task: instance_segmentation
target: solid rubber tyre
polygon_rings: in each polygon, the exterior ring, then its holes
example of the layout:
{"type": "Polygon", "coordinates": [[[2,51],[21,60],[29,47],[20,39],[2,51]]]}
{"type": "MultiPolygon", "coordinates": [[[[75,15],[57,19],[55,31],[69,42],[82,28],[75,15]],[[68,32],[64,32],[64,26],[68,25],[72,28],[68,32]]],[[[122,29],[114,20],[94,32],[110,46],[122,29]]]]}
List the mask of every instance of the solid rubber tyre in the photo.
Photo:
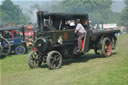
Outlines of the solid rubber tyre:
{"type": "Polygon", "coordinates": [[[36,68],[41,66],[42,62],[42,60],[40,60],[40,57],[36,51],[33,51],[29,54],[28,59],[28,64],[30,68],[36,68]]]}
{"type": "Polygon", "coordinates": [[[101,56],[106,57],[111,56],[112,50],[112,44],[111,40],[107,37],[105,37],[102,42],[101,55],[101,56]]]}
{"type": "Polygon", "coordinates": [[[46,60],[47,64],[50,69],[57,69],[61,67],[62,61],[62,56],[60,52],[56,51],[52,51],[50,52],[49,52],[46,60]]]}

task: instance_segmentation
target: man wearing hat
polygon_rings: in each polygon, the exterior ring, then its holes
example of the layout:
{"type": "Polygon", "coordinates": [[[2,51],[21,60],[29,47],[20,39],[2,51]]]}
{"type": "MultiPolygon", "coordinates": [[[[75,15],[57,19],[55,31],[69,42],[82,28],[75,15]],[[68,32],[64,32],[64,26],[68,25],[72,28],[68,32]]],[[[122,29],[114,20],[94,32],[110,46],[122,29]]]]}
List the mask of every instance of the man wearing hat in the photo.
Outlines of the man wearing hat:
{"type": "Polygon", "coordinates": [[[78,46],[77,44],[78,48],[77,52],[80,52],[81,50],[82,44],[82,40],[85,36],[87,32],[83,26],[80,22],[80,19],[76,19],[76,26],[75,33],[77,33],[78,39],[77,37],[77,42],[78,46]]]}

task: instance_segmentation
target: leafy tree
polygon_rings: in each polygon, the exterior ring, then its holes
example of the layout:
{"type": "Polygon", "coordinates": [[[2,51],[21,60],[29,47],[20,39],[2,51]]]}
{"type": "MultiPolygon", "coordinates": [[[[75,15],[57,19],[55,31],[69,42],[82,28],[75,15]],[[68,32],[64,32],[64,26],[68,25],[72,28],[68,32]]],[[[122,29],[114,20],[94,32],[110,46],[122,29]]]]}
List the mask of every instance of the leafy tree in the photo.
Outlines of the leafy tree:
{"type": "Polygon", "coordinates": [[[111,23],[115,23],[119,25],[120,21],[120,17],[121,13],[119,12],[112,12],[110,16],[109,15],[109,19],[108,22],[111,23]]]}
{"type": "Polygon", "coordinates": [[[126,7],[124,9],[121,14],[120,20],[120,24],[126,26],[128,26],[128,0],[125,0],[126,7]]]}
{"type": "Polygon", "coordinates": [[[0,13],[1,20],[3,23],[10,23],[10,22],[15,22],[15,23],[25,23],[26,20],[25,15],[22,13],[22,11],[18,5],[14,5],[13,2],[11,0],[5,0],[5,1],[3,1],[2,5],[0,7],[2,9],[0,11],[2,12],[0,13]],[[23,18],[24,17],[24,18],[23,18]],[[23,19],[23,20],[22,19],[23,19]]]}
{"type": "Polygon", "coordinates": [[[91,21],[95,22],[96,23],[107,23],[109,18],[109,16],[112,12],[110,9],[112,4],[112,0],[64,0],[62,4],[62,5],[64,9],[64,11],[78,13],[88,13],[90,17],[91,21]]]}

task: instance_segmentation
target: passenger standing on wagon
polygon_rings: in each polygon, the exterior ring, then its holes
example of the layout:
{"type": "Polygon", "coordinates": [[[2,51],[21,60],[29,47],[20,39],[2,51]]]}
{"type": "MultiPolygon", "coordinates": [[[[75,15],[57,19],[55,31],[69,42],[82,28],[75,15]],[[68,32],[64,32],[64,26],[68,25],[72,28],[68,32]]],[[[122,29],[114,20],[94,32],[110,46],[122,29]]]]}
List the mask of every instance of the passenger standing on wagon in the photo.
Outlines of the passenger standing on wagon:
{"type": "Polygon", "coordinates": [[[77,27],[76,25],[75,34],[76,32],[78,37],[77,40],[77,44],[78,48],[77,52],[80,52],[82,47],[82,40],[85,36],[87,32],[83,26],[80,22],[80,19],[77,19],[76,21],[77,27]]]}

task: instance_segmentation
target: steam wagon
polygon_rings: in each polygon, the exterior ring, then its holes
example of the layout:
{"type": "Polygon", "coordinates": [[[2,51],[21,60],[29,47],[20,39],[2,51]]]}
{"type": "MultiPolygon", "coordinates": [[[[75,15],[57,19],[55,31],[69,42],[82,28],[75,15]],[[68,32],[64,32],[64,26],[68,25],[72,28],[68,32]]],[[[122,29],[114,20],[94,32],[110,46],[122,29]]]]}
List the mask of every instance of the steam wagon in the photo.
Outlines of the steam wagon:
{"type": "Polygon", "coordinates": [[[117,33],[120,31],[118,30],[113,30],[115,29],[108,30],[104,30],[90,29],[88,21],[89,23],[88,15],[86,14],[73,14],[55,13],[45,13],[41,11],[39,11],[38,13],[37,11],[38,25],[38,30],[35,35],[36,35],[37,39],[34,42],[33,50],[28,57],[28,65],[32,68],[38,67],[43,63],[41,62],[47,63],[48,67],[51,69],[56,69],[61,67],[63,58],[66,57],[74,56],[75,55],[80,56],[83,54],[81,53],[77,53],[76,55],[77,41],[77,37],[75,33],[74,32],[76,25],[75,23],[76,19],[80,19],[81,24],[82,24],[87,32],[87,33],[83,39],[82,45],[82,49],[81,50],[85,53],[89,51],[90,49],[94,49],[95,53],[98,55],[105,57],[110,56],[112,52],[112,48],[113,50],[116,46],[116,43],[117,39],[115,35],[115,33],[117,33]],[[71,22],[70,25],[67,26],[67,22],[69,21],[71,22]]]}

